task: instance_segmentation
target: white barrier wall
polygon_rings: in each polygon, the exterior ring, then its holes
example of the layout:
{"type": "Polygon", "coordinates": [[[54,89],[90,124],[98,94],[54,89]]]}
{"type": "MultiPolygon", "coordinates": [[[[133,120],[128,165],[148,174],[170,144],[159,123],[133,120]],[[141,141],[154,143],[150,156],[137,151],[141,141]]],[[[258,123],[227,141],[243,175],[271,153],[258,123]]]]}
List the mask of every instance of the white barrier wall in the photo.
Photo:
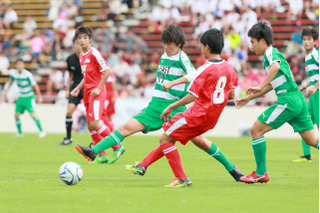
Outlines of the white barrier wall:
{"type": "MultiPolygon", "coordinates": [[[[232,106],[227,106],[224,110],[215,129],[207,132],[206,135],[209,135],[221,137],[236,137],[241,136],[241,132],[249,132],[250,127],[263,110],[264,111],[267,107],[245,107],[239,110],[232,106]]],[[[65,133],[65,120],[66,106],[38,104],[36,109],[36,113],[41,121],[44,130],[49,133],[65,133]]],[[[148,100],[139,98],[131,99],[118,99],[116,105],[116,115],[114,119],[116,127],[124,123],[133,115],[139,112],[143,108],[147,106],[148,100]]],[[[11,104],[0,104],[0,132],[16,132],[16,129],[14,115],[15,105],[11,104]]],[[[266,134],[267,137],[286,138],[299,138],[298,134],[293,132],[292,127],[286,124],[277,130],[266,134]]],[[[21,116],[21,120],[23,132],[38,132],[36,125],[27,112],[26,112],[21,116]]],[[[151,134],[161,134],[162,130],[158,131],[151,134]]]]}

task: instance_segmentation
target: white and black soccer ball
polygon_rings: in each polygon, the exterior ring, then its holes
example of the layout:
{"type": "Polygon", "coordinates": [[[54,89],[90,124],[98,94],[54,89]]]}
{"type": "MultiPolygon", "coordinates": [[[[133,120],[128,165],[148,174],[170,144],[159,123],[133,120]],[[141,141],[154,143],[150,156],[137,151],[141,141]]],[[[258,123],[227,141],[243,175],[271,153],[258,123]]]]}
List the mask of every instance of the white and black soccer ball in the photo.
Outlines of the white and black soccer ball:
{"type": "Polygon", "coordinates": [[[82,179],[83,175],[83,171],[79,164],[78,164],[74,162],[66,162],[60,167],[59,171],[59,175],[61,180],[68,185],[74,185],[78,183],[82,179]]]}

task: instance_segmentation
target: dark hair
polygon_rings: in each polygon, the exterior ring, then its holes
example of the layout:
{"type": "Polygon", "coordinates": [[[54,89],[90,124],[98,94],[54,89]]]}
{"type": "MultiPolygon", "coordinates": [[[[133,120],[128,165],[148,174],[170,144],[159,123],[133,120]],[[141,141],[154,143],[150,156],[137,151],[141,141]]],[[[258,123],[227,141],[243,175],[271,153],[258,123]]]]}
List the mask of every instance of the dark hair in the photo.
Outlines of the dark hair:
{"type": "Polygon", "coordinates": [[[305,36],[312,36],[313,40],[316,41],[318,39],[319,35],[319,34],[316,28],[312,27],[304,27],[302,30],[301,37],[303,38],[305,36]]]}
{"type": "Polygon", "coordinates": [[[185,35],[183,31],[179,26],[171,24],[166,28],[164,30],[161,35],[161,41],[164,43],[169,43],[174,42],[177,46],[181,45],[180,48],[182,49],[185,43],[185,35]]]}
{"type": "Polygon", "coordinates": [[[269,23],[267,22],[259,22],[257,23],[251,27],[251,28],[248,32],[248,36],[251,37],[255,38],[259,41],[263,38],[266,42],[268,45],[272,45],[274,41],[273,38],[273,32],[269,23]]]}
{"type": "Polygon", "coordinates": [[[23,62],[25,61],[21,58],[18,58],[16,61],[16,63],[21,62],[25,63],[23,62]]]}
{"type": "Polygon", "coordinates": [[[204,46],[207,45],[209,45],[210,49],[210,53],[219,54],[221,54],[221,52],[224,46],[224,40],[222,32],[219,30],[214,28],[214,29],[207,30],[202,36],[201,35],[200,41],[204,46]]]}
{"type": "Polygon", "coordinates": [[[73,44],[76,42],[77,38],[75,35],[73,38],[73,44]]]}
{"type": "Polygon", "coordinates": [[[79,26],[76,30],[75,34],[75,38],[77,39],[80,33],[81,34],[85,34],[89,36],[89,38],[92,38],[93,30],[89,27],[83,26],[79,26]]]}

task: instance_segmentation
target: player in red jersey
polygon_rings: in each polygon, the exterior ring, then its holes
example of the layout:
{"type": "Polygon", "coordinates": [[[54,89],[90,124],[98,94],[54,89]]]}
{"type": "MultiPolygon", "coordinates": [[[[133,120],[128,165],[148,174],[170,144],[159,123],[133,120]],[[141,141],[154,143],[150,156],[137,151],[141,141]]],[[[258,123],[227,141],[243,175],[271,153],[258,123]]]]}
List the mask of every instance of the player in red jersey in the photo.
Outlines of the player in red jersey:
{"type": "MultiPolygon", "coordinates": [[[[167,121],[173,108],[186,105],[194,101],[194,104],[183,113],[179,113],[166,123],[163,124],[164,133],[160,138],[160,145],[151,152],[142,162],[132,166],[128,164],[127,169],[137,174],[142,175],[146,172],[147,167],[165,155],[176,178],[166,187],[182,187],[191,186],[192,182],[185,174],[181,164],[179,153],[175,145],[175,141],[179,141],[184,145],[190,140],[200,148],[208,152],[211,149],[216,149],[212,152],[212,156],[224,156],[223,161],[228,161],[218,147],[210,141],[205,138],[202,134],[215,126],[228,100],[233,99],[235,94],[234,88],[238,85],[238,78],[232,66],[228,63],[220,58],[220,54],[224,45],[223,40],[223,34],[218,29],[212,29],[205,32],[200,39],[202,52],[205,58],[209,60],[207,63],[199,68],[196,75],[189,86],[189,94],[180,100],[168,106],[161,115],[167,121]]],[[[234,166],[235,172],[239,179],[244,174],[234,166]]]]}
{"type": "MultiPolygon", "coordinates": [[[[84,101],[86,108],[86,119],[94,145],[100,141],[105,137],[109,135],[111,131],[107,126],[100,123],[100,120],[102,120],[102,115],[105,108],[106,93],[105,84],[111,72],[110,67],[97,49],[91,46],[92,36],[92,28],[81,26],[77,28],[75,35],[82,50],[82,53],[79,55],[79,59],[83,76],[83,79],[78,85],[71,93],[72,96],[77,96],[81,88],[84,87],[84,101]]],[[[102,151],[93,163],[108,163],[109,158],[106,152],[102,151]]],[[[119,146],[115,147],[112,147],[114,150],[119,148],[119,146]]]]}

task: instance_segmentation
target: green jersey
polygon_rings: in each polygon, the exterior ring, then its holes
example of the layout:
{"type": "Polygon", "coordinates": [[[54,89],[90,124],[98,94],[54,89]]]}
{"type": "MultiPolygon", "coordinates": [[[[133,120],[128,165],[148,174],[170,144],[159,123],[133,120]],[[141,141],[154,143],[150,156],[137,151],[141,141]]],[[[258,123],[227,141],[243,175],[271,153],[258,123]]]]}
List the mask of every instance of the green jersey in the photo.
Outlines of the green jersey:
{"type": "Polygon", "coordinates": [[[277,62],[279,62],[280,66],[280,68],[278,72],[274,78],[270,83],[273,89],[274,89],[277,96],[282,93],[287,93],[291,92],[298,91],[298,87],[294,80],[292,73],[290,69],[289,65],[282,54],[279,51],[279,50],[271,46],[266,51],[264,55],[264,67],[266,71],[266,76],[268,73],[272,63],[277,62]]]}
{"type": "Polygon", "coordinates": [[[314,86],[319,80],[319,50],[315,48],[313,48],[313,49],[305,58],[305,66],[306,74],[311,85],[314,86]]]}
{"type": "Polygon", "coordinates": [[[36,85],[36,82],[32,74],[28,71],[24,69],[21,74],[15,69],[14,68],[11,72],[10,77],[11,82],[17,81],[16,82],[19,89],[19,97],[30,97],[34,95],[34,92],[32,88],[33,85],[36,85]]]}
{"type": "Polygon", "coordinates": [[[162,84],[167,81],[172,81],[180,78],[184,76],[191,70],[195,70],[195,69],[190,60],[187,54],[181,51],[176,55],[170,57],[165,53],[162,54],[157,71],[157,75],[156,84],[154,89],[152,98],[152,102],[158,102],[170,104],[182,98],[187,94],[188,94],[187,89],[189,83],[177,85],[166,91],[163,89],[162,84]]]}

